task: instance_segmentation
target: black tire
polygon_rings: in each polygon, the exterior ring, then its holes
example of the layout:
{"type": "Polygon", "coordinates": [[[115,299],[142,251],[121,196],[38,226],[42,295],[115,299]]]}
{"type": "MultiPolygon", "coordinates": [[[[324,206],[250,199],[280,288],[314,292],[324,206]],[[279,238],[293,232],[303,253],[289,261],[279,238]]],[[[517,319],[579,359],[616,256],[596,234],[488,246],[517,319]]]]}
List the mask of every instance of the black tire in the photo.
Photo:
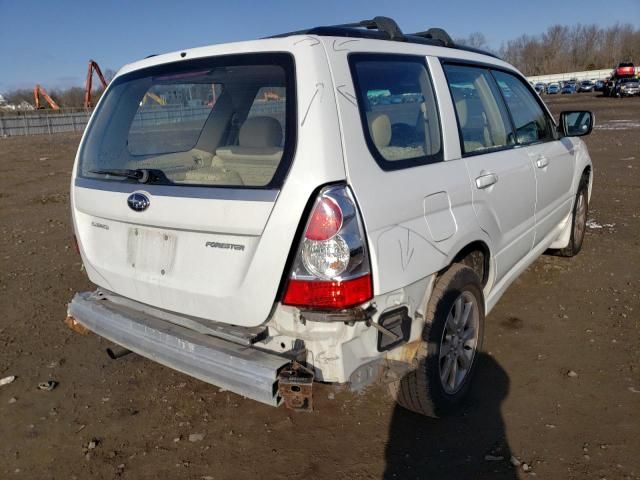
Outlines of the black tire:
{"type": "MultiPolygon", "coordinates": [[[[440,276],[436,282],[427,307],[426,314],[427,323],[423,333],[423,338],[418,347],[410,369],[400,378],[389,384],[389,391],[399,405],[413,412],[432,417],[441,417],[455,410],[467,394],[476,368],[478,353],[481,348],[484,328],[485,307],[481,281],[473,270],[465,265],[456,263],[440,276]],[[477,309],[476,342],[467,372],[463,375],[460,385],[453,391],[446,391],[441,375],[442,360],[440,353],[448,317],[453,311],[457,298],[473,298],[477,309]]],[[[463,368],[456,357],[456,369],[463,368]]]]}
{"type": "Polygon", "coordinates": [[[556,255],[564,257],[572,257],[578,254],[581,250],[583,243],[586,230],[586,225],[588,213],[588,178],[585,174],[581,179],[574,203],[572,214],[571,234],[569,243],[565,248],[557,250],[556,255]],[[581,205],[585,206],[583,211],[581,205]]]}

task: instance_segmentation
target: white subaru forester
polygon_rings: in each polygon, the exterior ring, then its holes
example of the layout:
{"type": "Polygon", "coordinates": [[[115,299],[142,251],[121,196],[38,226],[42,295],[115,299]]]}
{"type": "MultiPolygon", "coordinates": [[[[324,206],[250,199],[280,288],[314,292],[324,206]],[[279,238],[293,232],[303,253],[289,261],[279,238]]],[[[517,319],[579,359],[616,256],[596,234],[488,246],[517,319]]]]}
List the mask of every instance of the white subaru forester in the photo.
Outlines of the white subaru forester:
{"type": "Polygon", "coordinates": [[[110,84],[94,112],[79,146],[71,186],[71,203],[76,238],[88,276],[99,289],[75,295],[68,307],[68,325],[92,331],[119,345],[119,352],[134,352],[195,377],[267,404],[311,409],[313,381],[346,383],[356,390],[374,381],[383,380],[402,407],[436,417],[456,406],[467,392],[481,346],[485,316],[518,275],[548,248],[569,257],[581,249],[593,174],[591,160],[581,137],[592,130],[594,119],[590,111],[562,112],[559,126],[521,73],[491,54],[456,45],[441,29],[405,35],[391,19],[378,17],[360,23],[310,29],[261,40],[212,46],[153,56],[124,67],[110,84]]]}

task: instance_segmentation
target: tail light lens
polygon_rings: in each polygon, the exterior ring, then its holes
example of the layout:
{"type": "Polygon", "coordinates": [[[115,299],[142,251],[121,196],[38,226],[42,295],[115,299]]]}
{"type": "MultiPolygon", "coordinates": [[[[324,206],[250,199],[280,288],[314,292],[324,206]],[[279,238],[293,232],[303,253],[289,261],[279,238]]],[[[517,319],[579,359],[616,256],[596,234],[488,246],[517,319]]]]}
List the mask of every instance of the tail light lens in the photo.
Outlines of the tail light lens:
{"type": "Polygon", "coordinates": [[[343,219],[341,210],[339,204],[332,198],[327,196],[325,197],[320,197],[316,202],[312,211],[305,235],[306,239],[317,241],[328,240],[337,234],[341,228],[343,219]]]}
{"type": "Polygon", "coordinates": [[[352,194],[347,186],[333,186],[324,188],[318,195],[303,234],[288,281],[283,301],[283,304],[307,308],[332,309],[343,309],[359,305],[371,299],[373,294],[369,257],[362,223],[352,194]]]}

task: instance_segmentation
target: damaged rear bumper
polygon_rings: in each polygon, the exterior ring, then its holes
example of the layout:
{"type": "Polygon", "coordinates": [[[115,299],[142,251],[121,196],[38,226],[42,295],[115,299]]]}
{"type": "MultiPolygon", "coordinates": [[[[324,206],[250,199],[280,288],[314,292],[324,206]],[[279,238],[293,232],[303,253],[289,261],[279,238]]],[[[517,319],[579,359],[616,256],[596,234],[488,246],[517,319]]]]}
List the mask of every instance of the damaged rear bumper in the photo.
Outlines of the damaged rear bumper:
{"type": "Polygon", "coordinates": [[[99,293],[83,292],[75,295],[68,307],[68,313],[76,322],[97,334],[138,354],[186,374],[254,400],[277,407],[282,400],[278,392],[278,376],[280,369],[291,363],[290,359],[189,329],[130,306],[111,301],[99,293]]]}

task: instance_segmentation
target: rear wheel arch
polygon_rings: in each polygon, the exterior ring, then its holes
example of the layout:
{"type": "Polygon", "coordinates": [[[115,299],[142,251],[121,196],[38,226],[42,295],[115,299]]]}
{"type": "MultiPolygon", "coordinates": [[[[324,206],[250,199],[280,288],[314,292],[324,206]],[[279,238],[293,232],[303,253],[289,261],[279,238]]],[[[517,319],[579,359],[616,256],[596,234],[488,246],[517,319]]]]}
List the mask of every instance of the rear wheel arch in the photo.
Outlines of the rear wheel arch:
{"type": "Polygon", "coordinates": [[[458,263],[466,265],[473,269],[476,273],[481,281],[483,288],[487,285],[490,277],[491,269],[491,253],[488,245],[483,240],[476,240],[463,247],[453,258],[449,265],[443,271],[448,270],[452,264],[458,263]]]}
{"type": "MultiPolygon", "coordinates": [[[[424,326],[421,339],[416,345],[408,362],[404,358],[401,365],[390,364],[390,380],[387,386],[392,397],[403,407],[416,413],[434,417],[439,417],[455,410],[466,396],[477,363],[476,354],[481,351],[484,328],[485,306],[480,280],[473,269],[461,263],[453,263],[439,275],[426,306],[426,317],[430,320],[424,326]],[[460,308],[453,309],[460,299],[467,300],[475,306],[468,311],[474,313],[475,321],[470,324],[457,322],[458,328],[448,328],[459,316],[460,308]],[[451,385],[450,369],[447,369],[447,362],[451,368],[455,362],[454,376],[458,377],[458,368],[466,368],[466,372],[451,385]],[[460,362],[464,357],[469,362],[460,362]],[[453,389],[448,392],[446,385],[453,389]]],[[[460,318],[464,318],[460,312],[460,318]]]]}

